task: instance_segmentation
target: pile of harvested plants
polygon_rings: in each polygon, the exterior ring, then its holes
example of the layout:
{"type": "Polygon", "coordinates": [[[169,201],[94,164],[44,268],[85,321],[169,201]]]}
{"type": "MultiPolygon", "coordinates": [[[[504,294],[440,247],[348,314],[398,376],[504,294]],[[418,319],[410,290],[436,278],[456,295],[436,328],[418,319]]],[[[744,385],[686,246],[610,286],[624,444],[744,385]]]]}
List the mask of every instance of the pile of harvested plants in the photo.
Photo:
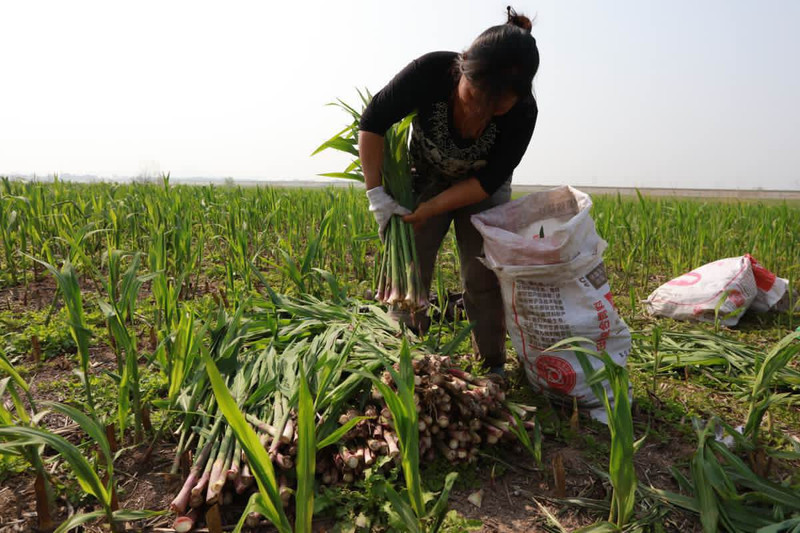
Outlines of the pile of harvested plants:
{"type": "MultiPolygon", "coordinates": [[[[250,317],[228,317],[213,335],[212,357],[216,359],[234,400],[268,452],[280,484],[280,494],[284,508],[292,505],[296,479],[295,464],[299,445],[297,433],[297,389],[299,367],[314,369],[308,376],[317,412],[317,433],[323,438],[339,432],[339,438],[317,450],[316,479],[324,485],[347,484],[362,478],[365,467],[390,469],[399,461],[400,449],[392,415],[377,388],[364,376],[365,372],[378,377],[386,386],[395,387],[389,372],[383,370],[386,363],[396,365],[401,339],[397,328],[379,308],[342,306],[274,296],[269,312],[262,310],[250,317]]],[[[519,436],[536,425],[529,418],[534,409],[507,401],[501,383],[463,371],[448,356],[429,354],[418,348],[413,353],[414,393],[419,429],[419,454],[425,462],[441,457],[453,463],[476,461],[480,448],[519,436]]],[[[183,484],[169,507],[177,516],[174,529],[187,532],[211,507],[240,510],[256,487],[247,459],[199,368],[197,381],[184,391],[185,416],[179,430],[179,451],[173,468],[176,473],[183,463],[183,484]]],[[[257,525],[260,516],[247,517],[249,525],[257,525]]]]}

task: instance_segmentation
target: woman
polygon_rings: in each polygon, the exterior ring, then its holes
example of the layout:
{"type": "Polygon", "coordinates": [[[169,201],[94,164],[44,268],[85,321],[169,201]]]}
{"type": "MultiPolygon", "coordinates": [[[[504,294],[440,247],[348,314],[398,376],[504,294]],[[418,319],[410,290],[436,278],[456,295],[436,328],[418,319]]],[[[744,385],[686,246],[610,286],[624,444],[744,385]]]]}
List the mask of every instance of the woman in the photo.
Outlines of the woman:
{"type": "Polygon", "coordinates": [[[538,112],[531,85],[539,64],[539,55],[529,19],[515,13],[509,6],[507,23],[489,28],[479,36],[464,53],[433,52],[414,60],[377,93],[362,114],[359,136],[359,152],[370,205],[382,233],[392,215],[403,215],[403,221],[413,224],[422,280],[425,291],[429,291],[437,252],[452,222],[455,226],[466,314],[473,323],[473,344],[489,371],[502,374],[505,361],[505,327],[500,289],[496,276],[479,261],[482,251],[482,238],[470,222],[470,215],[509,201],[512,173],[524,154],[531,138],[538,112]],[[400,206],[383,190],[380,172],[383,154],[383,136],[389,127],[416,110],[409,150],[418,208],[411,214],[400,206]]]}

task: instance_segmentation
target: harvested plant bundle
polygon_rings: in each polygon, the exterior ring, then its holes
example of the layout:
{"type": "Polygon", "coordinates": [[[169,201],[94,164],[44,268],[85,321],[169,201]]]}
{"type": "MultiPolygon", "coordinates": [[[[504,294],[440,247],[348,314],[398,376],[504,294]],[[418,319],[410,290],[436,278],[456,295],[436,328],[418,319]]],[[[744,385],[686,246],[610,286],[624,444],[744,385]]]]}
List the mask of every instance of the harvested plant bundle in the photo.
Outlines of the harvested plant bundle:
{"type": "MultiPolygon", "coordinates": [[[[395,308],[411,311],[423,309],[429,304],[421,280],[415,243],[413,228],[394,215],[386,229],[377,284],[376,298],[395,308]]],[[[382,171],[382,179],[385,190],[402,206],[413,212],[416,206],[413,192],[408,150],[409,136],[413,115],[409,115],[391,127],[384,135],[384,149],[382,171]]],[[[363,182],[364,178],[357,150],[359,125],[361,113],[339,99],[337,105],[349,113],[353,119],[350,124],[316,149],[312,155],[329,148],[349,153],[356,158],[342,173],[324,173],[323,176],[353,179],[363,182]]],[[[369,103],[372,95],[359,92],[363,108],[369,103]]]]}
{"type": "MultiPolygon", "coordinates": [[[[412,226],[404,222],[398,216],[393,216],[385,232],[384,246],[376,296],[378,300],[385,302],[393,307],[411,311],[423,309],[427,306],[427,298],[421,280],[413,230],[412,226]]],[[[385,136],[382,174],[384,186],[391,196],[402,206],[412,211],[415,207],[410,166],[408,156],[408,137],[413,116],[409,116],[388,130],[385,136]]]]}

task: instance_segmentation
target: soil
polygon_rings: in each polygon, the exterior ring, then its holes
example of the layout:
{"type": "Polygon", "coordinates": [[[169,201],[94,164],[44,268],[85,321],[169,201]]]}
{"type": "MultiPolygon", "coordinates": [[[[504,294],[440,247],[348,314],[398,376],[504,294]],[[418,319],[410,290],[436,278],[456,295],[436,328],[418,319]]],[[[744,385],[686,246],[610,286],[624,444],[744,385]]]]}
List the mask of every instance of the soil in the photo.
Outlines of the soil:
{"type": "Polygon", "coordinates": [[[51,305],[56,291],[56,282],[52,276],[44,276],[29,280],[27,286],[23,285],[8,287],[0,289],[0,310],[6,310],[20,312],[44,309],[51,305]]]}
{"type": "MultiPolygon", "coordinates": [[[[452,491],[450,506],[466,518],[482,520],[482,532],[502,533],[543,531],[548,524],[548,520],[540,505],[555,517],[567,532],[595,523],[604,517],[597,511],[588,511],[577,506],[564,505],[563,498],[587,498],[597,500],[609,499],[608,486],[603,484],[586,459],[584,451],[567,446],[550,444],[544,447],[543,469],[537,469],[531,457],[523,453],[504,454],[502,462],[497,464],[507,470],[502,475],[492,476],[492,467],[484,467],[479,472],[479,487],[484,491],[480,508],[469,502],[467,498],[479,488],[452,491]],[[563,497],[559,499],[552,469],[556,456],[561,458],[566,483],[563,497]]],[[[694,450],[686,446],[645,445],[637,453],[635,463],[639,483],[673,491],[678,489],[669,470],[672,465],[685,461],[694,450]]],[[[687,533],[702,531],[697,518],[674,510],[666,516],[662,524],[666,530],[687,533]]]]}

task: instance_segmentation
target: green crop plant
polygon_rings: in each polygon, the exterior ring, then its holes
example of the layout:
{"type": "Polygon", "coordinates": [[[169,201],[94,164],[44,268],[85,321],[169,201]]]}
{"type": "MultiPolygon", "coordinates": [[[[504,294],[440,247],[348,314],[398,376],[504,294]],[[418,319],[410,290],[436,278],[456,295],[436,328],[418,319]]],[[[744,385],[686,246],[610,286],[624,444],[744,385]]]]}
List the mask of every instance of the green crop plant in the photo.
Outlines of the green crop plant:
{"type": "MultiPolygon", "coordinates": [[[[27,427],[36,423],[40,416],[37,412],[37,406],[26,381],[22,378],[8,359],[0,352],[0,376],[4,376],[0,381],[0,427],[27,427]],[[14,410],[5,407],[4,400],[7,392],[11,399],[14,410]],[[20,389],[24,394],[24,399],[20,394],[20,389]],[[29,407],[32,417],[28,412],[29,407]]],[[[34,443],[10,447],[6,452],[10,454],[19,454],[33,467],[36,474],[34,486],[38,524],[39,528],[43,530],[53,529],[52,513],[54,506],[53,490],[41,456],[41,447],[34,443]]],[[[0,455],[4,451],[0,444],[0,455]]]]}
{"type": "Polygon", "coordinates": [[[111,302],[98,301],[98,303],[104,315],[109,332],[114,341],[113,345],[117,358],[117,367],[119,380],[118,415],[120,438],[124,440],[124,434],[132,404],[134,419],[135,442],[141,442],[143,435],[143,423],[141,389],[139,378],[139,352],[135,333],[130,329],[136,307],[136,303],[141,285],[153,276],[137,276],[140,263],[140,253],[134,254],[128,268],[120,278],[120,265],[124,254],[118,250],[110,250],[108,254],[108,267],[109,275],[106,285],[106,290],[111,302]]]}
{"type": "Polygon", "coordinates": [[[0,452],[12,453],[21,448],[43,446],[48,446],[57,451],[62,459],[68,464],[81,488],[96,499],[101,506],[100,510],[87,513],[78,513],[71,516],[56,529],[56,533],[66,532],[87,522],[104,517],[114,531],[121,531],[121,522],[137,520],[154,516],[163,513],[143,510],[119,510],[116,495],[112,452],[103,428],[92,416],[87,415],[76,409],[62,404],[47,402],[42,405],[72,419],[82,428],[97,446],[100,452],[98,462],[102,462],[105,476],[82,455],[80,449],[62,437],[33,426],[0,426],[0,452]],[[107,481],[100,481],[103,476],[107,481]]]}
{"type": "Polygon", "coordinates": [[[141,442],[143,435],[141,390],[139,380],[138,352],[136,338],[127,328],[117,308],[103,302],[98,302],[105,315],[108,328],[114,341],[115,351],[117,352],[119,379],[118,412],[118,420],[121,439],[124,439],[124,435],[132,405],[134,420],[135,442],[141,442]]]}
{"type": "Polygon", "coordinates": [[[771,405],[785,397],[787,395],[771,392],[774,385],[774,379],[792,361],[800,354],[800,332],[793,332],[786,336],[771,349],[762,362],[755,377],[749,399],[749,408],[743,433],[745,437],[749,439],[754,447],[759,447],[759,436],[762,419],[771,405]]]}
{"type": "Polygon", "coordinates": [[[77,346],[81,369],[80,377],[84,385],[87,406],[92,414],[96,411],[92,392],[91,379],[89,373],[89,342],[92,334],[87,325],[84,314],[81,292],[76,272],[71,263],[67,260],[60,271],[48,263],[39,261],[55,278],[61,295],[68,310],[70,331],[77,346]]]}
{"type": "Polygon", "coordinates": [[[694,496],[688,497],[664,491],[655,492],[669,503],[700,514],[703,531],[708,533],[723,530],[732,532],[749,531],[768,531],[783,517],[797,517],[800,512],[800,498],[796,490],[770,481],[756,474],[723,444],[715,439],[716,428],[724,424],[714,416],[706,423],[693,419],[698,442],[696,451],[690,462],[690,479],[674,471],[678,483],[694,496]],[[746,491],[740,492],[738,486],[744,487],[746,491]]]}
{"type": "Polygon", "coordinates": [[[601,523],[595,526],[601,528],[610,526],[620,530],[632,520],[635,503],[637,480],[633,462],[634,453],[644,441],[634,442],[634,431],[629,394],[630,384],[627,369],[615,363],[606,352],[600,352],[586,347],[594,344],[591,340],[573,336],[549,347],[548,351],[568,349],[574,352],[587,378],[587,383],[597,397],[603,401],[608,421],[607,423],[611,437],[608,473],[613,490],[611,499],[610,512],[607,523],[601,523]],[[588,356],[602,360],[603,366],[600,370],[595,370],[589,361],[588,356]],[[604,384],[608,384],[612,398],[611,400],[604,384]]]}
{"type": "Polygon", "coordinates": [[[241,210],[235,207],[230,211],[225,234],[223,238],[226,242],[230,259],[228,264],[229,272],[228,285],[234,292],[234,299],[237,303],[240,299],[236,286],[234,274],[238,274],[244,281],[244,294],[248,295],[252,288],[252,276],[250,270],[250,266],[252,262],[250,240],[250,228],[241,210]]]}
{"type": "Polygon", "coordinates": [[[149,263],[151,274],[153,275],[151,288],[156,304],[154,321],[155,327],[159,330],[166,327],[168,332],[173,326],[176,319],[178,302],[183,281],[183,277],[176,279],[170,277],[168,273],[168,258],[167,239],[164,233],[160,232],[154,235],[149,250],[149,263]]]}
{"type": "MultiPolygon", "coordinates": [[[[729,364],[751,375],[739,385],[744,389],[746,383],[749,406],[745,425],[741,432],[714,415],[706,423],[693,418],[698,445],[690,463],[690,478],[673,469],[678,484],[692,496],[688,496],[649,489],[664,501],[699,514],[704,531],[784,531],[796,526],[795,522],[800,510],[800,500],[796,487],[786,482],[778,484],[766,478],[771,457],[797,458],[797,454],[766,449],[759,432],[762,420],[769,408],[787,397],[787,393],[776,393],[771,390],[779,383],[783,386],[796,386],[795,376],[787,365],[799,354],[798,333],[794,332],[784,337],[765,356],[757,350],[733,341],[726,341],[717,334],[708,334],[694,339],[704,347],[694,358],[698,364],[729,364]],[[719,439],[724,432],[728,434],[739,449],[747,453],[750,459],[750,467],[719,439]],[[780,526],[775,521],[785,519],[780,526]],[[755,367],[759,372],[752,376],[755,367]]],[[[687,349],[691,335],[669,333],[667,346],[687,349]]]]}
{"type": "MultiPolygon", "coordinates": [[[[754,389],[754,377],[757,376],[764,364],[765,356],[763,349],[719,333],[694,329],[686,331],[669,331],[656,326],[650,334],[635,331],[632,337],[633,347],[629,364],[655,374],[665,375],[688,368],[707,369],[714,379],[727,384],[736,390],[751,395],[754,389]],[[660,329],[660,334],[656,335],[656,329],[660,329]]],[[[800,371],[790,364],[772,364],[764,370],[769,373],[768,387],[788,389],[800,386],[800,371]]],[[[780,361],[783,357],[775,360],[780,361]]]]}
{"type": "Polygon", "coordinates": [[[402,497],[389,483],[383,484],[383,491],[409,532],[429,531],[433,533],[439,530],[445,515],[449,494],[458,475],[455,471],[446,477],[443,490],[430,512],[426,510],[419,465],[419,442],[418,415],[414,399],[414,373],[411,361],[411,354],[407,342],[404,340],[400,350],[398,373],[389,363],[383,363],[397,389],[397,393],[372,374],[362,373],[363,376],[371,380],[380,392],[391,412],[400,447],[401,464],[406,486],[406,490],[402,497]]]}
{"type": "MultiPolygon", "coordinates": [[[[15,251],[18,247],[16,236],[15,234],[18,227],[19,212],[13,208],[13,198],[9,198],[5,193],[0,199],[0,240],[3,244],[3,250],[5,254],[5,266],[11,278],[11,282],[15,285],[19,282],[17,268],[15,251]]],[[[6,188],[9,188],[6,180],[6,188]]]]}
{"type": "MultiPolygon", "coordinates": [[[[96,280],[103,278],[91,270],[102,263],[103,239],[109,239],[114,248],[149,253],[149,243],[163,233],[166,277],[177,281],[181,270],[190,273],[195,288],[212,266],[224,265],[225,247],[213,246],[216,237],[226,235],[231,211],[247,226],[251,245],[249,256],[281,264],[276,242],[299,263],[304,252],[309,227],[317,227],[328,210],[335,210],[321,263],[316,265],[344,279],[366,279],[371,268],[377,278],[381,263],[373,261],[376,246],[374,225],[361,189],[305,190],[270,188],[190,187],[170,182],[166,191],[162,183],[80,184],[57,180],[53,183],[7,180],[3,189],[2,260],[5,277],[11,283],[11,268],[16,269],[18,280],[29,279],[31,264],[20,251],[56,265],[71,256],[76,269],[96,280]],[[17,213],[13,224],[9,225],[12,211],[17,213]]],[[[612,287],[630,287],[621,303],[627,306],[643,298],[662,281],[719,258],[751,253],[767,268],[790,280],[797,293],[800,276],[800,245],[795,237],[800,231],[796,204],[789,202],[754,202],[594,195],[593,215],[599,232],[610,244],[605,254],[612,287]]],[[[356,153],[357,122],[340,135],[356,153]]],[[[781,322],[796,325],[796,312],[781,314],[781,322]]],[[[451,239],[445,239],[444,258],[452,253],[451,239]]],[[[355,177],[360,173],[357,165],[347,171],[355,177]]]]}
{"type": "Polygon", "coordinates": [[[294,284],[297,291],[301,294],[312,293],[309,282],[314,272],[314,266],[317,262],[322,250],[324,238],[327,234],[328,228],[333,215],[330,210],[324,217],[321,222],[316,236],[309,240],[301,261],[299,262],[292,258],[291,254],[285,250],[280,250],[283,260],[282,264],[273,264],[287,278],[294,284]]]}

